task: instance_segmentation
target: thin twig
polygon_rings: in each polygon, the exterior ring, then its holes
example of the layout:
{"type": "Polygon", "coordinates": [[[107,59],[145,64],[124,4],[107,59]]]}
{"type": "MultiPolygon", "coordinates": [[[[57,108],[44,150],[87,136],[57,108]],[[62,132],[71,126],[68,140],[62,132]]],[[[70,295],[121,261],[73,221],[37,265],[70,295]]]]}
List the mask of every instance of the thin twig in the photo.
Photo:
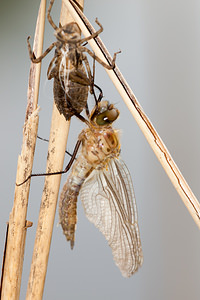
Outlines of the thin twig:
{"type": "MultiPolygon", "coordinates": [[[[53,227],[60,184],[61,175],[57,175],[55,176],[49,176],[45,178],[45,182],[38,221],[38,222],[31,267],[26,298],[28,300],[38,300],[42,299],[47,268],[53,227]]],[[[47,165],[46,172],[51,172],[55,170],[63,170],[63,165],[70,121],[66,122],[64,116],[59,113],[54,103],[53,108],[52,119],[49,143],[47,165]]],[[[62,3],[60,22],[63,25],[72,21],[73,20],[71,16],[68,12],[65,5],[62,3]]],[[[83,6],[83,0],[79,0],[80,5],[83,6]]]]}
{"type": "MultiPolygon", "coordinates": [[[[14,204],[9,219],[9,225],[6,250],[5,251],[5,261],[2,282],[2,290],[1,299],[15,300],[19,299],[23,262],[25,243],[27,225],[26,218],[30,183],[29,181],[23,186],[15,188],[14,204]]],[[[38,122],[39,118],[38,116],[37,99],[39,87],[39,81],[40,65],[33,65],[32,63],[30,71],[30,76],[28,92],[28,99],[27,110],[23,133],[23,141],[21,153],[18,159],[16,182],[21,182],[32,172],[32,168],[37,134],[38,122]],[[30,80],[32,85],[30,90],[30,80]]],[[[44,27],[46,0],[42,0],[41,3],[38,15],[35,37],[35,50],[39,55],[42,51],[44,27]]]]}
{"type": "Polygon", "coordinates": [[[4,250],[3,254],[2,269],[1,276],[0,291],[0,298],[1,300],[2,292],[2,288],[3,278],[4,270],[5,262],[6,252],[7,246],[8,232],[9,224],[7,221],[6,228],[6,233],[5,237],[4,250]]]}
{"type": "MultiPolygon", "coordinates": [[[[142,108],[138,102],[135,96],[117,67],[113,70],[106,70],[106,71],[129,109],[150,145],[171,181],[197,225],[200,229],[200,205],[198,201],[178,168],[172,158],[169,152],[150,121],[144,112],[142,108]]],[[[68,8],[73,17],[78,24],[81,30],[86,37],[94,33],[94,29],[78,7],[77,7],[73,1],[69,0],[63,0],[68,8]]],[[[89,43],[96,55],[106,63],[111,64],[111,57],[104,45],[99,37],[89,41],[89,43]]]]}

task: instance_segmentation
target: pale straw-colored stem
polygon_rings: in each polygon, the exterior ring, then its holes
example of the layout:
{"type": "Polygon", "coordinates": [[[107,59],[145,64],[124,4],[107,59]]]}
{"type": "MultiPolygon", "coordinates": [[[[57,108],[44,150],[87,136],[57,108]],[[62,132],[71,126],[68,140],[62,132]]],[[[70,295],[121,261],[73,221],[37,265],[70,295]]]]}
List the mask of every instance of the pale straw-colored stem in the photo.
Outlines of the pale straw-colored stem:
{"type": "MultiPolygon", "coordinates": [[[[32,223],[26,220],[30,181],[23,185],[15,188],[14,202],[12,210],[10,214],[6,249],[5,250],[5,257],[2,277],[1,298],[3,300],[15,300],[19,299],[23,263],[25,243],[26,233],[26,229],[31,226],[32,223]]],[[[27,97],[28,101],[25,121],[23,133],[23,140],[21,154],[18,159],[16,182],[19,183],[23,181],[32,171],[33,160],[37,135],[38,123],[39,118],[38,115],[37,100],[38,96],[39,84],[40,64],[31,64],[29,79],[29,84],[27,97]]],[[[46,6],[46,0],[42,0],[40,6],[37,22],[34,43],[34,50],[39,56],[42,52],[44,29],[44,25],[46,6]]]]}
{"type": "MultiPolygon", "coordinates": [[[[197,225],[200,229],[200,205],[198,201],[178,168],[172,158],[169,152],[150,121],[144,112],[138,101],[117,67],[113,70],[106,70],[106,71],[129,109],[157,157],[171,181],[197,225]]],[[[78,24],[81,29],[82,33],[87,37],[94,32],[94,28],[92,26],[83,14],[78,8],[73,1],[69,0],[63,0],[68,8],[73,17],[78,24]]],[[[95,54],[106,63],[111,62],[111,57],[99,37],[95,39],[88,41],[95,54]]]]}
{"type": "MultiPolygon", "coordinates": [[[[48,262],[49,253],[53,227],[60,184],[61,175],[56,175],[54,176],[47,176],[45,179],[45,183],[41,203],[36,235],[29,280],[28,285],[26,299],[29,300],[38,300],[42,299],[48,262]]],[[[50,135],[48,153],[47,166],[46,171],[49,172],[59,171],[63,169],[63,165],[68,133],[70,122],[66,122],[64,116],[59,114],[59,113],[54,103],[53,110],[51,128],[50,135]]],[[[62,4],[60,22],[63,25],[72,21],[73,20],[71,16],[63,3],[62,4]]],[[[80,5],[83,6],[83,0],[79,0],[80,5]]]]}

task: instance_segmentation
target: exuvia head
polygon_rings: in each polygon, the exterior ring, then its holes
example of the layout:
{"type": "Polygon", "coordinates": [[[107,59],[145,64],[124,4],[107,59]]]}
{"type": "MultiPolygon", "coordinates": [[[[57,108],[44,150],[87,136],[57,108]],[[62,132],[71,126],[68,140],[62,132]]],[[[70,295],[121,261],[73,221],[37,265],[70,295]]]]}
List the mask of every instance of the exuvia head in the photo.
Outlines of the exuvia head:
{"type": "Polygon", "coordinates": [[[73,22],[67,24],[55,31],[55,35],[58,40],[62,42],[72,43],[76,43],[79,42],[81,34],[81,31],[77,23],[73,22]]]}
{"type": "Polygon", "coordinates": [[[119,114],[119,110],[116,108],[115,108],[113,104],[111,104],[107,101],[100,101],[102,102],[98,102],[97,106],[95,107],[91,113],[90,119],[91,121],[92,122],[99,126],[107,126],[111,124],[118,118],[119,114]]]}

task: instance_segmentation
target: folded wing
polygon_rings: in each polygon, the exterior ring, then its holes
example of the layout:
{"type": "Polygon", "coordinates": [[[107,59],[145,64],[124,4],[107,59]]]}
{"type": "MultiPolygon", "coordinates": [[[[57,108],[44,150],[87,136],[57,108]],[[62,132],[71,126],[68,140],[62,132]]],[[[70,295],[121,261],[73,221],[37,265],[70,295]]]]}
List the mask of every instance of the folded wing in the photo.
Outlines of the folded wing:
{"type": "Polygon", "coordinates": [[[80,196],[87,217],[103,234],[107,240],[112,250],[114,261],[119,268],[123,276],[129,277],[137,271],[138,267],[142,265],[143,259],[141,244],[137,219],[137,210],[131,178],[128,169],[122,160],[117,158],[111,158],[105,169],[95,169],[85,181],[81,189],[80,196]]]}

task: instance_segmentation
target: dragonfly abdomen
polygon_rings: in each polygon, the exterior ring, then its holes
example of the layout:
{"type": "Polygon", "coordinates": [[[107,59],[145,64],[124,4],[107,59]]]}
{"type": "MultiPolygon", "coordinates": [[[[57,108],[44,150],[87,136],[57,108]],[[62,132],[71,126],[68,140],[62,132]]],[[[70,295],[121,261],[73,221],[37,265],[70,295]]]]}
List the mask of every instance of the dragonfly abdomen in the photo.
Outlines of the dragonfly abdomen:
{"type": "Polygon", "coordinates": [[[61,227],[62,225],[63,232],[66,237],[67,241],[70,241],[72,250],[73,249],[74,243],[75,232],[77,220],[77,198],[79,194],[82,185],[85,180],[89,175],[93,169],[92,165],[88,163],[88,162],[83,156],[79,156],[74,164],[71,172],[65,184],[61,193],[59,205],[59,216],[61,227]]]}

